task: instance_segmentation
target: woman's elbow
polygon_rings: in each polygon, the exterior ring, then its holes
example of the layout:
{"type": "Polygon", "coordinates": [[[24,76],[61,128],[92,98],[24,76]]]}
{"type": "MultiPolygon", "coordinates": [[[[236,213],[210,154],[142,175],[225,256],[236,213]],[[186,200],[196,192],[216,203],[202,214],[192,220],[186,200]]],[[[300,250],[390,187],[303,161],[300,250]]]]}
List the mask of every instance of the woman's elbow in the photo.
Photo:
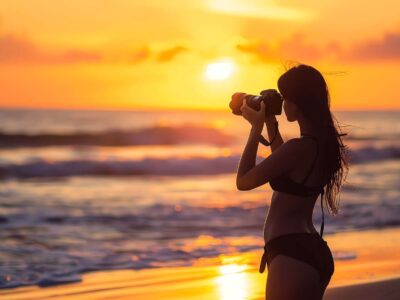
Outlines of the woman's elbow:
{"type": "Polygon", "coordinates": [[[242,187],[239,180],[237,178],[236,182],[236,186],[237,190],[242,191],[243,191],[242,187]]]}
{"type": "Polygon", "coordinates": [[[242,191],[247,191],[250,190],[242,187],[238,187],[237,185],[237,190],[242,191]]]}
{"type": "Polygon", "coordinates": [[[241,179],[236,181],[236,186],[239,191],[247,191],[255,189],[264,184],[268,182],[264,179],[261,181],[257,181],[253,179],[247,178],[243,179],[243,178],[241,179]]]}
{"type": "Polygon", "coordinates": [[[237,186],[236,184],[237,190],[242,191],[243,191],[247,190],[237,184],[237,186]]]}
{"type": "Polygon", "coordinates": [[[247,191],[252,189],[250,187],[245,185],[242,181],[238,180],[237,179],[236,184],[237,190],[242,191],[247,191]]]}

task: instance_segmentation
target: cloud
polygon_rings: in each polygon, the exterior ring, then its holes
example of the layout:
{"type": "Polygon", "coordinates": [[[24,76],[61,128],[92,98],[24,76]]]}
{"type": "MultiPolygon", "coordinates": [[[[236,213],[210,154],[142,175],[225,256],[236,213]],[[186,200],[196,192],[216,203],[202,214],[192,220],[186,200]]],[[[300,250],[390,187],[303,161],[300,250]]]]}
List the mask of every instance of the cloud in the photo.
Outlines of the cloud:
{"type": "Polygon", "coordinates": [[[143,47],[136,50],[133,54],[131,58],[131,62],[135,63],[146,60],[150,55],[150,50],[148,46],[143,46],[143,47]]]}
{"type": "Polygon", "coordinates": [[[276,56],[276,52],[267,44],[263,42],[250,42],[252,43],[240,44],[236,45],[236,49],[240,51],[241,52],[254,55],[260,60],[264,62],[268,62],[275,61],[276,56]]]}
{"type": "Polygon", "coordinates": [[[54,57],[54,62],[65,63],[69,63],[88,62],[98,62],[101,60],[101,56],[99,53],[80,50],[70,50],[66,52],[61,54],[54,57]]]}
{"type": "Polygon", "coordinates": [[[344,60],[357,61],[366,61],[387,60],[400,59],[400,33],[393,33],[389,32],[389,33],[384,34],[383,38],[379,40],[374,40],[366,41],[356,45],[347,52],[341,54],[340,58],[344,60]]]}
{"type": "MultiPolygon", "coordinates": [[[[148,44],[137,49],[129,54],[128,63],[138,63],[150,59],[154,56],[154,59],[158,62],[167,62],[172,61],[175,57],[181,53],[190,50],[183,46],[178,45],[172,46],[164,50],[159,51],[151,50],[148,44]]],[[[126,62],[123,58],[119,62],[123,63],[126,62]]]]}
{"type": "Polygon", "coordinates": [[[28,39],[24,37],[19,37],[9,34],[0,36],[0,63],[27,63],[50,64],[60,64],[83,63],[97,62],[101,60],[101,55],[96,52],[74,49],[69,50],[57,53],[47,52],[41,49],[28,39]]]}
{"type": "Polygon", "coordinates": [[[338,42],[333,41],[324,46],[319,47],[310,43],[306,42],[304,33],[298,32],[285,39],[280,41],[275,44],[268,43],[267,41],[250,41],[247,43],[236,44],[236,49],[243,53],[254,55],[260,61],[268,63],[281,61],[283,59],[293,59],[299,61],[307,61],[330,60],[349,62],[367,62],[400,59],[400,33],[386,33],[381,40],[368,40],[352,46],[346,51],[338,42]]]}
{"type": "MultiPolygon", "coordinates": [[[[306,61],[313,60],[317,60],[322,58],[326,52],[326,49],[320,48],[306,42],[304,33],[296,33],[287,38],[280,41],[276,44],[272,44],[265,41],[252,42],[245,44],[240,44],[236,45],[236,49],[242,52],[255,55],[258,60],[268,63],[277,62],[283,58],[287,58],[306,61]]],[[[332,49],[328,50],[332,52],[332,49]]]]}
{"type": "Polygon", "coordinates": [[[0,36],[0,61],[4,62],[11,62],[29,60],[36,60],[41,58],[41,54],[35,46],[26,40],[21,39],[10,35],[6,35],[4,36],[0,36]]]}
{"type": "Polygon", "coordinates": [[[282,55],[291,57],[295,57],[300,60],[316,60],[321,59],[324,53],[324,50],[313,45],[305,42],[305,33],[296,33],[286,40],[284,40],[280,43],[280,47],[279,51],[280,55],[282,55]]]}
{"type": "Polygon", "coordinates": [[[168,49],[160,52],[157,55],[156,60],[159,62],[165,62],[170,61],[175,58],[178,54],[189,50],[188,48],[181,46],[175,46],[173,47],[168,49]]]}
{"type": "Polygon", "coordinates": [[[25,36],[19,36],[8,34],[6,35],[0,35],[0,64],[5,64],[9,63],[14,64],[22,63],[37,64],[63,64],[86,63],[94,63],[103,62],[120,63],[124,64],[128,63],[138,63],[150,59],[154,54],[154,59],[158,62],[167,62],[172,60],[181,53],[189,50],[188,48],[180,45],[174,45],[164,50],[160,51],[150,50],[149,45],[145,45],[134,50],[123,53],[119,50],[114,57],[107,57],[106,53],[102,53],[99,51],[89,51],[78,49],[69,49],[61,51],[47,51],[40,47],[25,36]]]}

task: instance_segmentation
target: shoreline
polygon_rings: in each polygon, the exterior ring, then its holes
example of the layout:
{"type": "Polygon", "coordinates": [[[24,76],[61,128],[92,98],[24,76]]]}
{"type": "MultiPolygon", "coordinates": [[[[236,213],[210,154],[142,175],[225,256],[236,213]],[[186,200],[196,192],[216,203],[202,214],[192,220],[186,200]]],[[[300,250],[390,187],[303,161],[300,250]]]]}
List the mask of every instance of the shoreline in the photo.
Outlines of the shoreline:
{"type": "Polygon", "coordinates": [[[349,299],[366,299],[370,300],[389,299],[400,299],[400,276],[397,277],[362,283],[341,286],[333,287],[328,288],[325,293],[323,299],[326,300],[332,300],[339,299],[344,300],[349,299]]]}
{"type": "MultiPolygon", "coordinates": [[[[60,284],[42,288],[37,286],[25,286],[0,290],[0,298],[12,300],[59,299],[131,299],[140,300],[157,298],[161,300],[186,299],[264,299],[267,270],[262,274],[258,273],[258,268],[263,249],[241,253],[233,253],[210,258],[200,258],[191,266],[155,268],[136,270],[114,270],[89,272],[82,274],[82,282],[60,284]]],[[[400,228],[392,228],[363,231],[350,231],[324,236],[333,252],[335,259],[335,272],[327,289],[324,299],[362,299],[362,295],[368,295],[368,299],[400,299],[400,228]]]]}

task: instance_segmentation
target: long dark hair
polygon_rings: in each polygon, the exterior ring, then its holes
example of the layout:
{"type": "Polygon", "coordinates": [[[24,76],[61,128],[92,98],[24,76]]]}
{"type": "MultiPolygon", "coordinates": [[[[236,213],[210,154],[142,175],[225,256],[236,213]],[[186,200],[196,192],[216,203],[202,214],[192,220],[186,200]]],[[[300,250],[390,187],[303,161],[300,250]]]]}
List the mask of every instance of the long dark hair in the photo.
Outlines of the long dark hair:
{"type": "Polygon", "coordinates": [[[339,211],[340,196],[339,194],[340,188],[347,176],[348,172],[348,154],[347,147],[343,143],[341,136],[347,135],[347,133],[343,133],[338,122],[330,110],[330,97],[326,81],[320,72],[311,66],[302,64],[298,64],[287,70],[278,80],[278,88],[281,94],[286,100],[294,102],[301,111],[304,116],[312,125],[317,130],[321,132],[320,136],[324,137],[322,144],[326,159],[323,172],[325,178],[329,178],[324,189],[324,207],[327,207],[330,214],[335,216],[339,211]]]}

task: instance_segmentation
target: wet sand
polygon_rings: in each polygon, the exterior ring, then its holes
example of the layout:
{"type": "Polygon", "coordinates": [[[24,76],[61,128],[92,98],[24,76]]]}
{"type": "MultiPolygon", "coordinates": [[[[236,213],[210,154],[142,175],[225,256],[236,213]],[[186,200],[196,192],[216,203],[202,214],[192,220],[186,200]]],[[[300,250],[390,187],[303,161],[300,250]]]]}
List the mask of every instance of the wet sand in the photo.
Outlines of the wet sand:
{"type": "MultiPolygon", "coordinates": [[[[197,260],[193,266],[179,267],[156,268],[140,270],[125,270],[97,272],[83,274],[81,282],[41,288],[36,286],[23,287],[12,289],[5,289],[0,291],[0,299],[25,299],[29,300],[42,299],[133,299],[137,300],[152,299],[166,300],[179,299],[265,299],[266,272],[262,274],[258,273],[259,260],[262,254],[262,249],[255,251],[225,255],[221,255],[217,257],[197,260]]],[[[323,299],[400,299],[400,229],[384,229],[368,231],[340,233],[324,236],[335,256],[335,272],[323,299]]]]}

